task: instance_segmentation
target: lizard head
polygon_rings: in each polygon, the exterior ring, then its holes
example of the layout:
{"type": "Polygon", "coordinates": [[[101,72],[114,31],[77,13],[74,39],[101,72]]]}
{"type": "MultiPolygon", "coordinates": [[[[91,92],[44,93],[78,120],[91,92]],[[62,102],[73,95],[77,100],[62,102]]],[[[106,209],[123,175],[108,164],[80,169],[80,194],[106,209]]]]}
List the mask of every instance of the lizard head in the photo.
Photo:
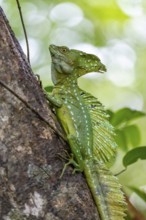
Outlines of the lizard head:
{"type": "Polygon", "coordinates": [[[100,59],[96,56],[91,54],[88,54],[84,52],[78,50],[70,49],[69,48],[64,46],[60,46],[50,45],[49,49],[51,54],[52,62],[53,69],[58,72],[57,77],[61,77],[60,78],[60,79],[69,75],[73,75],[77,78],[88,73],[93,72],[98,72],[102,73],[106,71],[106,69],[105,65],[101,63],[100,59]],[[60,76],[59,75],[60,72],[60,76]]]}

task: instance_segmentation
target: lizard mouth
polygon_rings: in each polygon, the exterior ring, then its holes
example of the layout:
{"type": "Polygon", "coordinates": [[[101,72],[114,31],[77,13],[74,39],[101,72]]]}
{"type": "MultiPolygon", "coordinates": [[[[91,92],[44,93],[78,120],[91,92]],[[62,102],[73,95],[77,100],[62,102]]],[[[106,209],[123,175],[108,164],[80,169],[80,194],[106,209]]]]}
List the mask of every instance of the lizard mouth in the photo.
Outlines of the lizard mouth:
{"type": "Polygon", "coordinates": [[[59,56],[58,52],[56,48],[58,48],[54,45],[50,45],[49,47],[50,55],[51,53],[52,63],[57,63],[58,61],[56,60],[60,60],[60,54],[59,56]]]}

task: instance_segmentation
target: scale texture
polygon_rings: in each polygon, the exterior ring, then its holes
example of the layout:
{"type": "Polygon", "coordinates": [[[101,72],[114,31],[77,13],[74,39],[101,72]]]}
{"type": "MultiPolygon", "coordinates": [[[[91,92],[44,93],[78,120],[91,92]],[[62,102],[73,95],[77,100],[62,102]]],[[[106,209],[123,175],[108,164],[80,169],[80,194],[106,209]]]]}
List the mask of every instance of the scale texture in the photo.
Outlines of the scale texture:
{"type": "Polygon", "coordinates": [[[48,96],[49,101],[54,105],[57,116],[66,134],[67,139],[71,149],[73,157],[69,160],[68,164],[72,164],[75,166],[75,170],[83,172],[85,176],[99,213],[102,220],[122,220],[125,216],[125,203],[123,194],[118,180],[108,169],[110,163],[115,156],[116,146],[117,148],[114,138],[114,131],[112,126],[108,120],[108,116],[101,103],[96,98],[82,90],[78,87],[77,80],[80,77],[90,72],[105,72],[106,68],[97,56],[76,50],[71,50],[67,47],[61,46],[50,45],[50,50],[52,61],[52,68],[51,72],[52,76],[52,80],[54,84],[54,88],[52,94],[48,96]]]}

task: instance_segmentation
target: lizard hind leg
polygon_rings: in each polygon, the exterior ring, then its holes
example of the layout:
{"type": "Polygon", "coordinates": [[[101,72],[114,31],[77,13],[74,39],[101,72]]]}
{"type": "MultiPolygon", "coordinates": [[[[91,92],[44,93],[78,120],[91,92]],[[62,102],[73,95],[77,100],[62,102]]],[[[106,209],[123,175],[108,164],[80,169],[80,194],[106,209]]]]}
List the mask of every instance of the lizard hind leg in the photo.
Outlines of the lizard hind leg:
{"type": "Polygon", "coordinates": [[[62,177],[68,165],[72,165],[74,166],[73,175],[76,172],[83,172],[83,159],[80,151],[80,147],[78,141],[78,140],[75,136],[70,134],[70,135],[67,136],[67,138],[69,142],[70,147],[72,152],[71,156],[68,161],[65,165],[62,171],[60,178],[62,177]]]}
{"type": "Polygon", "coordinates": [[[68,160],[68,161],[64,166],[61,173],[60,178],[62,178],[66,169],[69,165],[73,165],[74,166],[73,175],[76,171],[81,172],[84,170],[81,170],[79,165],[75,160],[73,157],[73,154],[71,154],[71,156],[68,160]]]}

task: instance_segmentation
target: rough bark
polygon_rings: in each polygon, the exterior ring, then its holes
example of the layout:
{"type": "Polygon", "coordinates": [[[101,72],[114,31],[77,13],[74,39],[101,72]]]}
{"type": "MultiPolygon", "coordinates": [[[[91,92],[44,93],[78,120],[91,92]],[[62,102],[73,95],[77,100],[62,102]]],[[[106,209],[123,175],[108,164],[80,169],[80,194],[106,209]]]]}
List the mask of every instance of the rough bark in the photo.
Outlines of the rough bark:
{"type": "Polygon", "coordinates": [[[91,195],[83,175],[80,173],[73,175],[72,173],[73,167],[68,167],[61,179],[59,178],[65,161],[60,159],[58,154],[64,154],[64,149],[69,149],[67,145],[49,126],[48,123],[58,131],[61,131],[56,118],[49,107],[46,98],[38,81],[32,72],[21,49],[19,44],[14,35],[1,8],[0,11],[0,80],[23,99],[29,106],[28,106],[0,83],[0,219],[23,220],[73,220],[94,220],[99,218],[91,195]],[[28,107],[30,106],[39,113],[37,114],[28,107]]]}

